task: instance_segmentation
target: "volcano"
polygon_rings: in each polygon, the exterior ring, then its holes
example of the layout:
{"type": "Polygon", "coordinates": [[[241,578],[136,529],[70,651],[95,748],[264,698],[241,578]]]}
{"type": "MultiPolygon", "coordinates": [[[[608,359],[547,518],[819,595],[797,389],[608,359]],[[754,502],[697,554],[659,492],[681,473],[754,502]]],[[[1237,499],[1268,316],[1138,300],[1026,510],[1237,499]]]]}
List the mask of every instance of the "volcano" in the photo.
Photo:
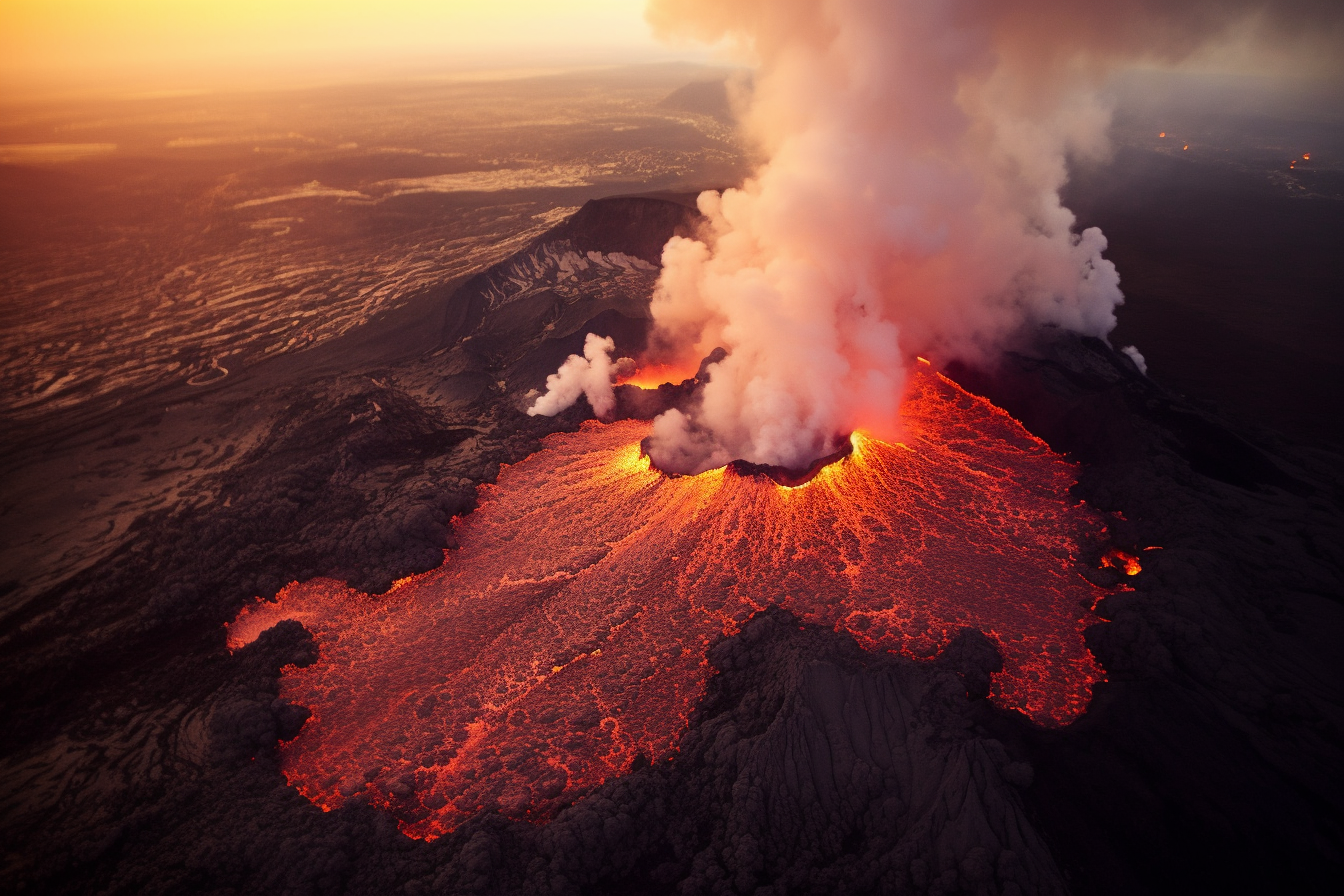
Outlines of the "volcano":
{"type": "Polygon", "coordinates": [[[655,415],[693,399],[704,371],[674,384],[635,378],[616,389],[616,420],[597,422],[583,402],[553,418],[526,415],[532,395],[590,331],[614,339],[619,355],[643,358],[658,246],[697,225],[687,196],[600,199],[455,288],[430,292],[397,328],[313,349],[302,378],[280,364],[191,389],[202,406],[121,404],[98,438],[110,459],[143,458],[153,476],[167,476],[160,446],[172,426],[234,440],[211,455],[209,487],[128,523],[125,545],[92,558],[57,586],[17,593],[3,626],[5,880],[33,892],[649,893],[963,893],[1328,892],[1337,877],[1344,787],[1338,690],[1344,531],[1338,457],[1237,428],[1159,384],[1105,343],[1045,329],[990,365],[914,366],[898,438],[853,434],[849,452],[798,478],[737,463],[694,476],[665,476],[639,450],[655,415]],[[391,334],[424,340],[393,358],[378,348],[391,334]]]}
{"type": "Polygon", "coordinates": [[[905,400],[908,440],[890,445],[855,434],[853,452],[824,468],[806,484],[788,488],[736,468],[670,479],[650,467],[638,448],[646,423],[586,424],[579,433],[549,438],[543,451],[502,472],[476,512],[458,524],[459,551],[439,571],[402,581],[382,601],[354,593],[336,581],[292,585],[275,602],[250,606],[230,628],[230,643],[239,648],[282,619],[298,619],[315,635],[322,658],[282,679],[282,698],[312,709],[314,716],[281,754],[285,774],[305,795],[329,809],[366,789],[415,836],[434,836],[486,809],[539,820],[643,758],[670,758],[706,685],[706,650],[766,607],[780,606],[803,620],[848,633],[867,649],[932,659],[966,626],[986,632],[1004,657],[990,699],[1043,725],[1065,725],[1084,710],[1100,673],[1081,636],[1101,590],[1079,575],[1074,555],[1104,535],[1099,515],[1069,498],[1074,469],[1004,413],[927,370],[915,378],[905,400]]]}

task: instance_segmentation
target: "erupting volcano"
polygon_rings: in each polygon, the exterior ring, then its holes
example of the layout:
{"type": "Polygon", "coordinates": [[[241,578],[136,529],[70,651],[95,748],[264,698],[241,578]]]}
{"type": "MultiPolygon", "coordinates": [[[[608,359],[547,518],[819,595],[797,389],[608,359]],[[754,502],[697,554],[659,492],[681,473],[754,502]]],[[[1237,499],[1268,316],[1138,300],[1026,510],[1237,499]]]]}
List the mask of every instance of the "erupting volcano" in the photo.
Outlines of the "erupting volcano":
{"type": "Polygon", "coordinates": [[[497,485],[484,487],[479,509],[456,524],[460,546],[438,570],[403,581],[383,598],[368,597],[329,579],[291,585],[275,601],[252,604],[229,628],[230,645],[238,648],[284,618],[299,620],[315,634],[322,656],[311,666],[286,670],[281,694],[314,713],[297,738],[282,747],[284,772],[304,795],[328,809],[361,792],[391,811],[413,837],[436,837],[485,807],[537,821],[635,762],[671,757],[710,674],[705,649],[762,609],[777,603],[806,620],[850,632],[864,647],[931,659],[962,627],[978,627],[999,645],[1005,668],[993,681],[992,699],[1045,725],[1063,725],[1083,711],[1100,672],[1081,637],[1099,590],[1080,575],[1074,555],[1103,534],[1100,516],[1068,496],[1076,470],[1002,411],[921,365],[912,375],[905,398],[906,435],[898,444],[853,435],[854,450],[796,489],[728,469],[674,478],[654,470],[639,449],[647,423],[585,424],[578,433],[548,437],[543,451],[501,472],[497,485]]]}

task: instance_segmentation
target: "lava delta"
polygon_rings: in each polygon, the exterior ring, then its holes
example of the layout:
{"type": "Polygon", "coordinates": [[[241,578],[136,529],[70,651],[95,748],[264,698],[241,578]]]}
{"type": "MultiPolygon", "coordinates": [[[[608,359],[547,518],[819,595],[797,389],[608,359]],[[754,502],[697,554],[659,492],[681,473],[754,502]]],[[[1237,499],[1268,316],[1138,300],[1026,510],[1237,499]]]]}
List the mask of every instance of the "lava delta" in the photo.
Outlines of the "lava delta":
{"type": "Polygon", "coordinates": [[[654,470],[639,449],[647,422],[585,423],[579,432],[549,436],[540,452],[501,471],[497,484],[482,487],[479,509],[454,523],[459,546],[437,570],[400,581],[388,594],[371,598],[330,579],[291,584],[274,600],[250,604],[228,628],[230,646],[241,647],[281,620],[297,619],[315,635],[321,659],[284,673],[281,696],[313,711],[299,735],[280,747],[287,779],[316,804],[330,809],[357,795],[389,810],[412,837],[435,838],[484,808],[539,822],[604,780],[672,755],[711,674],[705,650],[771,604],[850,634],[867,649],[930,659],[963,627],[977,627],[998,644],[1005,668],[993,678],[991,700],[1046,726],[1064,725],[1083,712],[1101,672],[1082,639],[1100,589],[1081,576],[1077,555],[1104,536],[1101,515],[1069,496],[1077,470],[1001,410],[922,365],[912,373],[903,408],[907,434],[896,444],[854,434],[852,451],[797,488],[729,469],[673,478],[654,470]]]}

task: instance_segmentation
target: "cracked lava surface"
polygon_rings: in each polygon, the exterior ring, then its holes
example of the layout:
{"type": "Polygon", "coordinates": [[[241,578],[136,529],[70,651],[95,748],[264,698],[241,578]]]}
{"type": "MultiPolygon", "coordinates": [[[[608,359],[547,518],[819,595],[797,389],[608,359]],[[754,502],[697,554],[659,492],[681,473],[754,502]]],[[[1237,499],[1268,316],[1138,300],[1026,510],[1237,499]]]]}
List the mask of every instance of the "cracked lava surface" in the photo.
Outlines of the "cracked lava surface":
{"type": "Polygon", "coordinates": [[[310,667],[285,669],[280,694],[314,713],[296,739],[281,745],[281,765],[291,785],[325,809],[359,794],[392,812],[408,835],[432,839],[484,808],[539,821],[643,757],[656,761],[671,755],[710,674],[705,649],[773,602],[810,621],[848,631],[866,648],[930,659],[962,626],[978,627],[1000,646],[1005,670],[994,676],[991,699],[1044,725],[1065,725],[1084,710],[1101,672],[1082,640],[1098,590],[1081,576],[1074,555],[1104,534],[1101,516],[1068,496],[1076,470],[1002,411],[925,367],[913,370],[903,410],[907,433],[899,444],[854,435],[855,450],[797,489],[723,470],[672,479],[651,468],[638,449],[648,423],[585,424],[579,433],[548,436],[541,451],[501,472],[496,485],[483,486],[478,510],[454,523],[460,545],[439,569],[404,580],[385,596],[369,597],[330,579],[291,584],[272,602],[254,602],[228,627],[229,646],[239,648],[282,619],[298,619],[316,636],[321,658],[310,667]]]}

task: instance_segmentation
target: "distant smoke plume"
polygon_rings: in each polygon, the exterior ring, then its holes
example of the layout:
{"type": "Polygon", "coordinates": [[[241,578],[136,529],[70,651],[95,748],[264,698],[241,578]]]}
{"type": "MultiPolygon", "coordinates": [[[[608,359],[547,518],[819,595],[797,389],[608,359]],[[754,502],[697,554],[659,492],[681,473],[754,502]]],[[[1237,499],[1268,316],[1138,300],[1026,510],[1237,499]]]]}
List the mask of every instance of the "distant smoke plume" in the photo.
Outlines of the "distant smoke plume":
{"type": "Polygon", "coordinates": [[[1147,366],[1145,358],[1137,348],[1133,345],[1121,347],[1121,352],[1130,358],[1140,372],[1146,375],[1147,371],[1147,366]]]}
{"type": "MultiPolygon", "coordinates": [[[[656,464],[669,471],[696,472],[736,458],[797,468],[835,449],[838,439],[857,427],[888,438],[899,433],[898,404],[910,355],[984,360],[1022,333],[1045,323],[1104,338],[1115,325],[1114,308],[1122,302],[1117,271],[1103,256],[1107,240],[1095,227],[1076,233],[1074,215],[1059,203],[1069,154],[1104,154],[1109,115],[1092,90],[1110,64],[1143,58],[1178,59],[1196,50],[1264,4],[1130,0],[1104,4],[1037,0],[650,0],[648,19],[663,33],[739,44],[757,65],[754,94],[743,125],[768,159],[740,189],[702,194],[698,203],[710,224],[700,240],[675,238],[664,248],[663,271],[654,297],[655,343],[667,357],[691,363],[721,345],[729,357],[713,366],[700,405],[658,419],[649,447],[656,464]]],[[[1278,7],[1271,25],[1285,26],[1317,7],[1290,3],[1278,7]]]]}
{"type": "Polygon", "coordinates": [[[557,372],[547,377],[547,391],[536,400],[527,413],[532,416],[539,415],[552,416],[569,407],[581,396],[586,396],[597,417],[608,417],[616,405],[613,386],[617,373],[617,363],[610,356],[615,347],[613,339],[588,333],[585,339],[584,356],[570,355],[557,372]]]}

